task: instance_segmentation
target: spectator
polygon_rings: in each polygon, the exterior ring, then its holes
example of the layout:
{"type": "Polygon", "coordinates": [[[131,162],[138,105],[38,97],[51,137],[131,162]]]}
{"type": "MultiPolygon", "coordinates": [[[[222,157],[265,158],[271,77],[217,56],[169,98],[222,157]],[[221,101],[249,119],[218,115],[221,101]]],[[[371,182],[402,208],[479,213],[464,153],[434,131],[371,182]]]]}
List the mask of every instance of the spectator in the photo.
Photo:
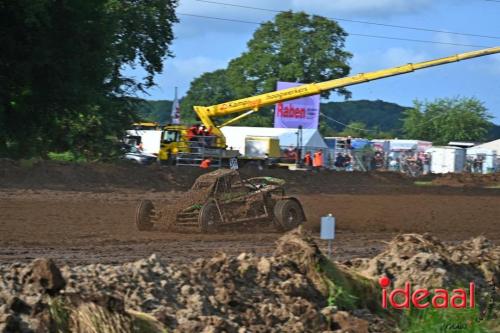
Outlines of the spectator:
{"type": "Polygon", "coordinates": [[[196,135],[197,137],[198,127],[196,125],[192,125],[188,130],[187,133],[187,137],[188,141],[192,141],[195,140],[196,135]]]}
{"type": "Polygon", "coordinates": [[[338,153],[334,163],[334,166],[338,169],[340,169],[344,167],[344,156],[340,153],[338,153]]]}
{"type": "Polygon", "coordinates": [[[346,154],[344,157],[344,166],[346,171],[353,171],[352,158],[350,154],[346,154]]]}
{"type": "Polygon", "coordinates": [[[285,157],[288,161],[289,162],[296,162],[297,156],[296,149],[292,146],[290,145],[285,152],[285,157]]]}
{"type": "Polygon", "coordinates": [[[197,130],[197,136],[203,136],[205,132],[205,126],[203,125],[199,125],[198,129],[197,130]]]}
{"type": "Polygon", "coordinates": [[[313,161],[310,151],[307,151],[304,158],[304,164],[307,169],[310,170],[312,169],[313,161]]]}
{"type": "Polygon", "coordinates": [[[430,158],[429,154],[425,153],[424,152],[423,161],[422,159],[423,165],[423,174],[425,175],[429,173],[430,171],[430,158]]]}
{"type": "Polygon", "coordinates": [[[323,156],[321,148],[320,150],[318,150],[314,153],[313,164],[314,169],[318,171],[323,167],[323,156]]]}
{"type": "Polygon", "coordinates": [[[352,137],[350,136],[348,136],[346,140],[346,148],[348,149],[352,149],[352,137]]]}
{"type": "Polygon", "coordinates": [[[212,147],[214,142],[214,138],[212,132],[212,128],[210,127],[208,127],[204,129],[204,134],[202,135],[206,136],[205,140],[208,147],[212,147]]]}
{"type": "Polygon", "coordinates": [[[474,160],[473,164],[474,172],[475,173],[482,173],[483,164],[483,160],[482,156],[477,156],[474,160]]]}
{"type": "Polygon", "coordinates": [[[203,160],[200,164],[200,168],[203,169],[207,169],[209,168],[211,164],[211,159],[209,158],[207,158],[203,160]]]}

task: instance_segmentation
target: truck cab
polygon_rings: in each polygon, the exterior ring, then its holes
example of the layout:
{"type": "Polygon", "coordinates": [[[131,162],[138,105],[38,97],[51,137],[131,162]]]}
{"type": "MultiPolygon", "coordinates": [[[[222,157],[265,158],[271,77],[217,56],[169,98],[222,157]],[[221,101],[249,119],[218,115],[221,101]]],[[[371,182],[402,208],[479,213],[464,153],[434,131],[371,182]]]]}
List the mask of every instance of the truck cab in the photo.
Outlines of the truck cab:
{"type": "Polygon", "coordinates": [[[160,150],[158,156],[160,163],[165,164],[174,164],[176,157],[179,152],[189,152],[189,149],[187,135],[188,127],[181,125],[168,125],[163,127],[161,137],[160,150]]]}

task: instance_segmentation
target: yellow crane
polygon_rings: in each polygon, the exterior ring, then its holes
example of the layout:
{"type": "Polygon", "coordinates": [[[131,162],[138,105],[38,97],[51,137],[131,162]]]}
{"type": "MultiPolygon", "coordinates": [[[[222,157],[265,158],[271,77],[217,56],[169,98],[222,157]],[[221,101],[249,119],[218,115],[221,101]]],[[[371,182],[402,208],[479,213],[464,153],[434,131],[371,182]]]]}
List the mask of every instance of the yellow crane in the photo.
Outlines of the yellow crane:
{"type": "MultiPolygon", "coordinates": [[[[495,47],[458,54],[452,56],[416,63],[410,63],[401,66],[365,73],[358,74],[353,76],[317,83],[312,83],[232,101],[210,106],[194,106],[194,110],[205,127],[210,128],[215,137],[214,146],[219,149],[225,149],[226,145],[224,136],[220,128],[233,123],[259,110],[259,108],[269,106],[286,101],[318,94],[328,90],[360,84],[366,82],[413,72],[422,69],[489,55],[500,53],[500,47],[495,47]],[[214,118],[227,116],[236,113],[243,113],[219,125],[214,122],[214,118]]],[[[166,127],[164,138],[172,138],[172,140],[164,140],[161,147],[159,156],[160,160],[167,160],[179,152],[188,152],[190,148],[187,142],[187,127],[176,125],[166,127]]]]}

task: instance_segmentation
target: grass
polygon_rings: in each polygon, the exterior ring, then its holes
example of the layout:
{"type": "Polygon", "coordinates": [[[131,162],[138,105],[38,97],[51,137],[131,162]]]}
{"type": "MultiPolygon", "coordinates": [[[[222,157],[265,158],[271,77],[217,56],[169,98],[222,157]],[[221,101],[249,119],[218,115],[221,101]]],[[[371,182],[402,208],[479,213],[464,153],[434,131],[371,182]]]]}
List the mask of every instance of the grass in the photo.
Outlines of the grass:
{"type": "Polygon", "coordinates": [[[124,313],[118,313],[112,312],[98,305],[91,302],[83,303],[77,306],[73,305],[58,297],[50,300],[49,305],[49,311],[51,323],[51,331],[59,333],[68,333],[72,332],[81,333],[166,333],[168,332],[164,325],[150,315],[141,312],[133,311],[128,311],[124,313]]]}
{"type": "Polygon", "coordinates": [[[53,325],[58,333],[62,333],[69,332],[70,320],[71,316],[71,312],[64,301],[60,298],[54,298],[49,301],[49,311],[50,317],[53,321],[53,325]]]}
{"type": "Polygon", "coordinates": [[[50,160],[66,162],[76,162],[80,163],[82,162],[86,162],[86,158],[76,156],[75,154],[70,151],[66,151],[61,153],[51,152],[48,153],[48,157],[50,160]]]}
{"type": "Polygon", "coordinates": [[[341,270],[329,260],[324,258],[317,269],[321,274],[328,289],[328,297],[327,301],[329,306],[335,306],[342,310],[349,310],[366,307],[373,311],[377,312],[381,309],[378,304],[378,290],[372,281],[366,278],[356,274],[351,274],[341,270]]]}
{"type": "Polygon", "coordinates": [[[483,333],[495,332],[493,327],[499,327],[491,320],[482,319],[477,308],[455,309],[451,308],[441,309],[428,308],[423,310],[414,309],[412,308],[405,313],[400,322],[400,328],[407,333],[437,333],[450,332],[459,333],[483,333]]]}
{"type": "Polygon", "coordinates": [[[414,185],[419,186],[437,186],[431,181],[416,181],[415,180],[414,185]]]}

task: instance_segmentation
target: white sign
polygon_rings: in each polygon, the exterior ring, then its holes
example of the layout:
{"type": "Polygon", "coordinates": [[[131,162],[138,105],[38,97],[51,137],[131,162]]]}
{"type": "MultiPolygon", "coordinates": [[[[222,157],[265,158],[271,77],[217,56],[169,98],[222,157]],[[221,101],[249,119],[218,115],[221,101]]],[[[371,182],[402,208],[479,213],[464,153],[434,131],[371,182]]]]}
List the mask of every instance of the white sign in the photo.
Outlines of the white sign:
{"type": "Polygon", "coordinates": [[[325,216],[321,218],[321,229],[320,238],[324,240],[331,240],[335,239],[335,217],[334,217],[330,214],[327,216],[325,216]]]}
{"type": "Polygon", "coordinates": [[[235,170],[239,169],[238,168],[238,162],[237,158],[233,157],[234,158],[231,158],[229,162],[230,166],[230,169],[235,170]]]}

